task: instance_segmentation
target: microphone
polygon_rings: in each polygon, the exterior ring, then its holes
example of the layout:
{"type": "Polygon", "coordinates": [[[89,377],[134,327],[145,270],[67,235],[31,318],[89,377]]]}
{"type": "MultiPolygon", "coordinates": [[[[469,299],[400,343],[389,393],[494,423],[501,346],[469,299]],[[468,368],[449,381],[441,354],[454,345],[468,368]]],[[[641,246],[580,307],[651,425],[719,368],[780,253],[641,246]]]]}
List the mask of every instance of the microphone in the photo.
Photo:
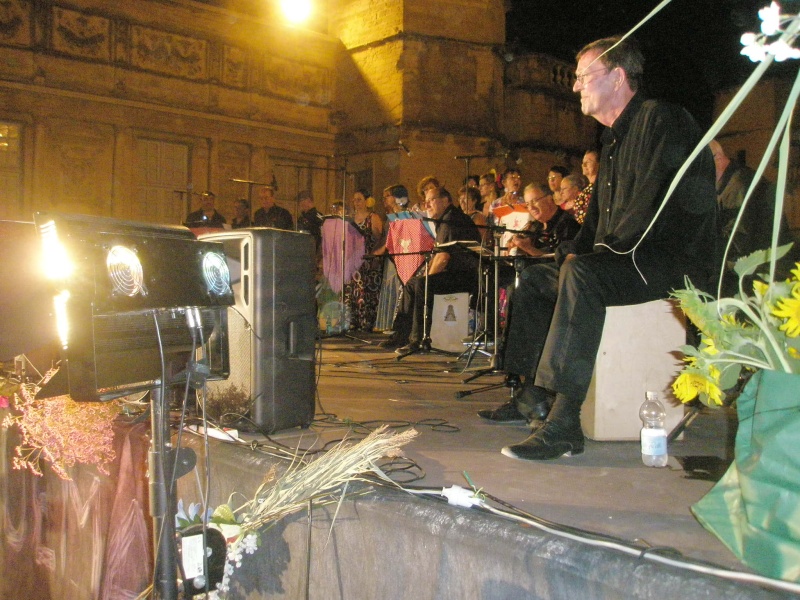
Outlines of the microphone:
{"type": "Polygon", "coordinates": [[[398,146],[403,150],[406,152],[407,156],[411,156],[411,152],[407,146],[406,146],[402,140],[398,140],[398,146]]]}
{"type": "Polygon", "coordinates": [[[231,178],[230,181],[240,183],[244,183],[256,185],[262,185],[266,186],[270,184],[255,181],[236,178],[231,178]]]}

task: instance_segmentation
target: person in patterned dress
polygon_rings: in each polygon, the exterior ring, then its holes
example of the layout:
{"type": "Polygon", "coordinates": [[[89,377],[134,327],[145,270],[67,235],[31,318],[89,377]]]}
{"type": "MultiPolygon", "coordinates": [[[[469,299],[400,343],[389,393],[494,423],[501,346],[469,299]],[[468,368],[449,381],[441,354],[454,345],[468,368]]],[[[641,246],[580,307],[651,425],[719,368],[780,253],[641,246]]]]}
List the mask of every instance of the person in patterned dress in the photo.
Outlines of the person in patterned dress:
{"type": "Polygon", "coordinates": [[[349,329],[371,332],[375,325],[382,278],[382,259],[371,254],[381,239],[383,231],[383,222],[380,216],[373,212],[374,200],[366,189],[357,189],[353,196],[353,223],[365,238],[365,258],[352,280],[345,287],[345,303],[350,315],[349,329]]]}

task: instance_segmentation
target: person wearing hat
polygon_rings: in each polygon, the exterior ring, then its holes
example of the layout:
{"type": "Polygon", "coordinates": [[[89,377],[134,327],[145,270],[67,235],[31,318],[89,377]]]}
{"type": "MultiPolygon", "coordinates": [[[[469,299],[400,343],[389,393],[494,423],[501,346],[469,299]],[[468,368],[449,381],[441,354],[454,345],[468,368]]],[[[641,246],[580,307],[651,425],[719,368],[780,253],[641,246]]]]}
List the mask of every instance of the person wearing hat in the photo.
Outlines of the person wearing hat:
{"type": "Polygon", "coordinates": [[[224,216],[217,212],[214,205],[215,201],[215,194],[210,191],[206,191],[201,194],[201,208],[189,214],[184,225],[191,228],[223,228],[227,221],[224,216]]]}

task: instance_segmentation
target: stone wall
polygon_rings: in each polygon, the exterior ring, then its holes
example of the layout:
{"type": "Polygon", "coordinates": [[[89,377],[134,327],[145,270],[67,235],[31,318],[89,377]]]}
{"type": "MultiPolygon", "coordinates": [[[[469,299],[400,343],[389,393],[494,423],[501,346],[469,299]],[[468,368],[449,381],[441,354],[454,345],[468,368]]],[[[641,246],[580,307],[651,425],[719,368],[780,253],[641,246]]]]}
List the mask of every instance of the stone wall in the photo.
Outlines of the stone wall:
{"type": "Polygon", "coordinates": [[[233,178],[270,182],[274,173],[280,182],[279,201],[291,209],[297,188],[311,187],[323,202],[335,187],[335,177],[325,169],[333,167],[334,137],[330,123],[339,43],[324,35],[260,22],[216,7],[186,0],[113,3],[96,0],[76,0],[66,4],[45,1],[9,0],[0,12],[0,121],[16,125],[20,131],[24,175],[17,197],[3,199],[2,217],[29,218],[34,210],[69,210],[144,220],[181,219],[190,207],[179,190],[199,192],[209,188],[218,194],[218,209],[231,217],[233,199],[248,195],[247,185],[229,181],[233,178]],[[184,174],[170,173],[169,159],[142,152],[143,141],[163,141],[162,153],[177,144],[185,155],[184,174]],[[141,181],[142,160],[163,160],[162,181],[158,186],[141,181]],[[169,210],[153,211],[154,202],[170,204],[169,210]],[[163,196],[151,202],[139,196],[144,192],[163,196]]]}

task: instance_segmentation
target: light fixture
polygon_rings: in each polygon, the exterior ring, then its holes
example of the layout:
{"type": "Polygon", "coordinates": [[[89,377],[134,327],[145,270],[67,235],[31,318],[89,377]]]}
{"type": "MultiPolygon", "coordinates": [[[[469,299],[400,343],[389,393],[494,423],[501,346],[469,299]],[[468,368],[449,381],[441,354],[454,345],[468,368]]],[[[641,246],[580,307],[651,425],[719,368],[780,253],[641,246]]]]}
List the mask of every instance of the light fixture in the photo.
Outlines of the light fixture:
{"type": "Polygon", "coordinates": [[[71,295],[68,290],[63,290],[54,297],[54,310],[56,318],[56,324],[59,340],[63,349],[67,349],[69,342],[69,319],[67,313],[67,304],[71,295]]]}
{"type": "Polygon", "coordinates": [[[308,20],[311,15],[312,9],[312,0],[281,0],[281,7],[285,16],[291,23],[300,24],[308,20]]]}
{"type": "Polygon", "coordinates": [[[50,220],[39,227],[42,245],[42,256],[44,273],[47,278],[53,280],[63,280],[68,278],[73,274],[74,266],[66,249],[60,241],[56,225],[54,221],[50,220]]]}
{"type": "Polygon", "coordinates": [[[230,282],[230,274],[225,255],[217,252],[208,252],[203,256],[202,271],[209,293],[218,296],[222,296],[231,293],[230,282]]]}
{"type": "Polygon", "coordinates": [[[107,254],[106,265],[112,284],[114,293],[132,297],[138,294],[146,295],[142,265],[136,252],[124,246],[118,245],[112,247],[107,254]]]}

